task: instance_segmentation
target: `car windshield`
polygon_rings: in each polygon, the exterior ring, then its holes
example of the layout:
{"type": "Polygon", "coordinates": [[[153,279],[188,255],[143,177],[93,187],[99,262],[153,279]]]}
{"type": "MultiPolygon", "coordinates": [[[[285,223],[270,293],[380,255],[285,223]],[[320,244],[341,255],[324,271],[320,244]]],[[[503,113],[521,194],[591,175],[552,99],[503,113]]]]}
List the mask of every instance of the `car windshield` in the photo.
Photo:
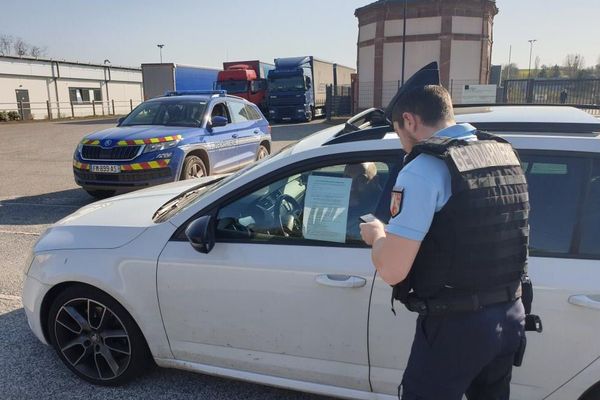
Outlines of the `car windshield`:
{"type": "Polygon", "coordinates": [[[248,85],[248,81],[227,80],[229,81],[224,81],[216,83],[219,90],[225,90],[229,93],[235,94],[236,93],[246,93],[248,85]]]}
{"type": "Polygon", "coordinates": [[[206,102],[202,101],[182,100],[176,100],[171,99],[163,101],[155,100],[142,103],[131,112],[120,125],[121,126],[151,125],[174,126],[197,127],[201,126],[204,113],[206,106],[206,102]]]}
{"type": "Polygon", "coordinates": [[[250,171],[269,164],[274,161],[288,156],[295,145],[291,144],[281,150],[276,154],[262,159],[253,163],[238,171],[225,177],[221,176],[215,176],[213,180],[192,188],[183,192],[160,207],[155,213],[152,220],[157,223],[163,222],[172,217],[196,202],[204,196],[225,185],[238,179],[250,171]]]}
{"type": "Polygon", "coordinates": [[[269,87],[269,91],[274,92],[280,91],[295,90],[304,90],[305,88],[304,80],[302,76],[288,76],[284,77],[270,77],[268,83],[269,87]]]}

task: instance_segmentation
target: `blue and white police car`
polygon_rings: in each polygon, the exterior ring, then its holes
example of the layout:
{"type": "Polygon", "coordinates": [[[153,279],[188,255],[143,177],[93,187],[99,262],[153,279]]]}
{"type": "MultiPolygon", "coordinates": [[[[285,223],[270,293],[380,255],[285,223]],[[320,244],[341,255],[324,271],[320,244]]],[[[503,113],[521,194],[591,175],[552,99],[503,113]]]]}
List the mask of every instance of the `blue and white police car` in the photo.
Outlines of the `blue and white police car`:
{"type": "Polygon", "coordinates": [[[137,107],[127,116],[120,119],[116,127],[89,134],[79,144],[72,159],[75,182],[93,196],[102,197],[164,183],[216,174],[231,172],[268,155],[271,149],[270,125],[255,105],[239,97],[227,95],[225,91],[169,91],[165,96],[148,100],[137,107]]]}

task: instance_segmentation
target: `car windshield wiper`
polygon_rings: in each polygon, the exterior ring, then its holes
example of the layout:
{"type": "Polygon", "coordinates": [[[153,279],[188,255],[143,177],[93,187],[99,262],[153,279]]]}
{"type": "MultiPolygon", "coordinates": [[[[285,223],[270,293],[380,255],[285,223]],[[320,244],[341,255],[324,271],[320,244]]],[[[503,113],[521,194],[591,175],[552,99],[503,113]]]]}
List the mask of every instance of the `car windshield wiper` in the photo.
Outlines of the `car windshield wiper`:
{"type": "Polygon", "coordinates": [[[170,200],[158,209],[153,216],[153,220],[156,224],[164,221],[168,215],[193,201],[198,195],[207,190],[209,185],[214,185],[215,183],[224,179],[227,175],[222,175],[220,176],[215,176],[214,179],[208,181],[198,186],[196,186],[178,195],[174,198],[170,200]]]}
{"type": "Polygon", "coordinates": [[[162,222],[164,216],[177,209],[181,207],[184,201],[184,200],[188,199],[197,194],[205,189],[205,187],[203,187],[187,192],[185,192],[181,195],[171,200],[164,205],[159,208],[153,216],[154,222],[162,222]]]}

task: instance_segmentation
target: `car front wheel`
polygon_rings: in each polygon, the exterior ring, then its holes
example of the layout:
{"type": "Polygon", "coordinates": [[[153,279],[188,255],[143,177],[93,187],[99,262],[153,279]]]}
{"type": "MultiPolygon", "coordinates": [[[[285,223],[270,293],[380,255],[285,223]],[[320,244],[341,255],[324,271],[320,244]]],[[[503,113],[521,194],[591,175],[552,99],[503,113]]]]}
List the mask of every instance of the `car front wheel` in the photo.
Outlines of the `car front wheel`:
{"type": "Polygon", "coordinates": [[[207,172],[206,167],[204,163],[201,158],[197,156],[192,155],[185,158],[182,171],[181,179],[184,180],[205,177],[203,176],[207,176],[207,172]]]}
{"type": "Polygon", "coordinates": [[[268,150],[264,145],[260,145],[257,154],[256,159],[257,161],[262,159],[268,156],[269,155],[269,151],[268,150]]]}
{"type": "Polygon", "coordinates": [[[65,365],[78,376],[94,384],[112,386],[124,383],[136,377],[148,367],[154,364],[142,333],[127,311],[116,301],[104,292],[88,286],[73,286],[66,289],[55,298],[50,308],[48,323],[50,342],[65,365]]]}

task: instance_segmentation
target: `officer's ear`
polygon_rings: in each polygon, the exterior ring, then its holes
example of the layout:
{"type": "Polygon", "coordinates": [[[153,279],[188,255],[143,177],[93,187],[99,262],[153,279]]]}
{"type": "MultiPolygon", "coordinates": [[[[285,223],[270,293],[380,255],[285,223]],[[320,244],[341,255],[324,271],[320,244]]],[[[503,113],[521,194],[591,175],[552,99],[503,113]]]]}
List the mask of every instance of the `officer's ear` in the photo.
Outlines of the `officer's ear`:
{"type": "Polygon", "coordinates": [[[402,115],[404,125],[403,128],[407,131],[411,133],[415,132],[418,126],[418,122],[417,117],[415,114],[408,112],[404,112],[402,115]]]}

